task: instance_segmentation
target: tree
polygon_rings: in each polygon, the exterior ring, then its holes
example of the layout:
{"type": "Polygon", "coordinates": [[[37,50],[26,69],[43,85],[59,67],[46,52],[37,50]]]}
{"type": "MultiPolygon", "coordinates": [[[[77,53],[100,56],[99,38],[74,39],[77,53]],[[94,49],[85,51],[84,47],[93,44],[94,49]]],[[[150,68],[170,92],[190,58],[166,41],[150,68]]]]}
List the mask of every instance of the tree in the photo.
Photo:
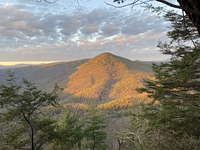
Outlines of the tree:
{"type": "Polygon", "coordinates": [[[146,117],[145,120],[142,116],[142,107],[144,107],[144,104],[135,104],[137,105],[133,105],[133,106],[128,114],[128,124],[123,132],[119,132],[116,134],[118,142],[119,148],[117,149],[121,150],[126,149],[131,149],[138,150],[145,149],[145,131],[147,127],[148,123],[146,117]]]}
{"type": "Polygon", "coordinates": [[[155,76],[155,80],[146,80],[146,87],[139,90],[142,92],[147,92],[149,97],[153,98],[153,102],[146,106],[144,110],[144,116],[149,122],[149,129],[148,129],[150,145],[159,149],[199,149],[200,133],[199,129],[200,127],[200,87],[200,47],[198,42],[195,38],[193,30],[189,30],[194,26],[189,22],[185,22],[186,26],[180,29],[181,19],[175,20],[179,17],[176,15],[169,15],[170,11],[165,17],[172,23],[172,30],[168,32],[168,36],[172,39],[170,43],[159,43],[159,47],[164,54],[171,55],[171,61],[169,62],[162,63],[158,65],[153,65],[153,69],[155,76]],[[188,42],[192,39],[192,44],[188,42]]]}
{"type": "MultiPolygon", "coordinates": [[[[133,7],[137,5],[147,4],[151,2],[158,2],[164,4],[173,8],[179,9],[183,10],[190,19],[194,25],[197,29],[199,36],[200,34],[200,1],[196,0],[177,0],[177,2],[178,4],[173,3],[166,0],[151,0],[143,2],[144,1],[138,0],[130,0],[133,1],[125,5],[123,5],[119,7],[118,8],[130,6],[133,7]]],[[[113,0],[113,2],[117,2],[119,4],[123,3],[127,0],[113,0]]],[[[118,6],[113,6],[116,7],[118,6]]]]}
{"type": "Polygon", "coordinates": [[[55,122],[45,116],[42,112],[41,108],[51,105],[54,106],[58,104],[58,97],[57,93],[59,88],[55,85],[53,92],[49,93],[38,90],[36,86],[32,83],[24,79],[23,78],[22,85],[15,85],[15,80],[13,72],[8,72],[8,77],[6,85],[0,85],[0,105],[3,109],[0,114],[1,122],[10,124],[11,128],[5,133],[6,135],[4,139],[2,139],[6,144],[0,148],[15,149],[28,149],[35,150],[40,149],[48,142],[55,127],[55,122]]]}
{"type": "Polygon", "coordinates": [[[105,131],[106,125],[106,121],[105,117],[102,112],[93,106],[91,106],[88,110],[87,115],[86,122],[85,120],[84,136],[86,141],[85,144],[86,148],[89,148],[91,150],[106,150],[106,144],[105,142],[107,135],[105,131]]]}
{"type": "Polygon", "coordinates": [[[80,119],[78,115],[77,114],[73,114],[69,107],[67,110],[65,114],[64,115],[64,121],[62,121],[61,125],[57,128],[54,134],[55,134],[54,139],[53,137],[54,149],[65,150],[69,150],[75,148],[73,147],[77,147],[77,149],[81,149],[81,141],[83,137],[82,128],[82,123],[80,123],[80,119]]]}

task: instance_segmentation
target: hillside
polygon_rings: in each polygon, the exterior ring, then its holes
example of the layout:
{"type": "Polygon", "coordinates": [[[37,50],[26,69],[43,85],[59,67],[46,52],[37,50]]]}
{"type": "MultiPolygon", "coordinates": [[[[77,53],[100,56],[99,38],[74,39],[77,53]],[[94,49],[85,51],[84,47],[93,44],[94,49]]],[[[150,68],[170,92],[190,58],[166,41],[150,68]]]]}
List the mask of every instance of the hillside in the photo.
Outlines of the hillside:
{"type": "Polygon", "coordinates": [[[10,70],[15,73],[17,83],[21,82],[22,77],[23,78],[27,79],[32,82],[36,83],[36,85],[40,88],[44,90],[48,90],[52,89],[56,82],[60,87],[64,88],[67,82],[68,77],[73,73],[76,71],[76,67],[77,67],[82,64],[83,64],[89,60],[87,59],[83,59],[85,60],[80,60],[68,62],[53,63],[41,65],[35,65],[24,67],[14,68],[4,69],[0,69],[0,83],[5,83],[5,82],[7,78],[7,72],[10,70]]]}
{"type": "Polygon", "coordinates": [[[136,88],[143,87],[143,78],[150,78],[151,69],[150,65],[140,62],[134,62],[124,58],[116,56],[112,54],[108,53],[102,53],[92,59],[86,63],[82,65],[77,68],[78,70],[69,77],[69,81],[66,88],[65,88],[64,92],[68,94],[73,95],[73,101],[80,102],[91,100],[95,100],[99,104],[101,108],[116,107],[126,107],[132,105],[133,102],[139,102],[147,100],[146,95],[143,95],[136,92],[136,88]]]}
{"type": "Polygon", "coordinates": [[[127,107],[131,105],[136,102],[143,102],[147,100],[146,95],[142,95],[137,93],[135,89],[143,86],[143,78],[151,78],[151,65],[147,63],[139,61],[133,61],[114,55],[110,53],[103,53],[91,59],[80,60],[68,62],[53,63],[49,64],[41,65],[34,65],[25,67],[5,69],[0,69],[0,83],[5,83],[7,77],[6,73],[10,70],[15,73],[17,83],[20,83],[22,78],[28,79],[30,81],[35,83],[41,89],[48,91],[52,89],[56,82],[61,88],[65,88],[63,92],[60,96],[62,101],[61,100],[61,104],[65,105],[69,103],[77,103],[86,104],[90,103],[94,101],[98,104],[100,108],[110,108],[127,107]]]}

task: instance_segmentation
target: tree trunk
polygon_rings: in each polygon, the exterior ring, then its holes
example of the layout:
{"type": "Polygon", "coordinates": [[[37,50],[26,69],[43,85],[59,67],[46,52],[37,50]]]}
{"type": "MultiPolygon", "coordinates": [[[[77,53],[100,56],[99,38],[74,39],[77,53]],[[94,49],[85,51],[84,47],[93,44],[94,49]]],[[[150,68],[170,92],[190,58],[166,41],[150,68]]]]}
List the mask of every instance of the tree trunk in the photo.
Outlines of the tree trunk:
{"type": "Polygon", "coordinates": [[[189,17],[191,21],[192,21],[194,25],[197,29],[199,36],[200,34],[200,0],[177,0],[178,2],[185,12],[189,17]]]}
{"type": "Polygon", "coordinates": [[[35,150],[34,139],[34,133],[33,128],[30,123],[31,131],[31,150],[35,150]]]}

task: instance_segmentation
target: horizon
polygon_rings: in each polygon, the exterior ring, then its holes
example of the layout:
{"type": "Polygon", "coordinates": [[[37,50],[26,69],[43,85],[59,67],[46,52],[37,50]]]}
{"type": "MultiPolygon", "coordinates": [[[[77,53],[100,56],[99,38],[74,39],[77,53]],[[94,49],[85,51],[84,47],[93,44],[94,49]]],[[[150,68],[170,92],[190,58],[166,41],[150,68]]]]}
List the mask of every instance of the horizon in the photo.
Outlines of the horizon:
{"type": "MultiPolygon", "coordinates": [[[[55,63],[64,62],[77,61],[82,59],[76,59],[74,60],[60,60],[44,61],[45,60],[41,61],[3,61],[1,62],[0,60],[0,66],[8,66],[23,65],[39,65],[46,64],[55,63]]],[[[144,60],[137,59],[133,60],[129,59],[129,60],[134,61],[145,61],[143,62],[147,61],[146,62],[150,61],[154,62],[155,61],[155,62],[164,61],[168,59],[167,57],[166,59],[162,59],[158,60],[159,59],[155,60],[144,60]]],[[[91,59],[95,57],[96,56],[89,58],[82,58],[85,59],[91,59]]],[[[118,56],[120,55],[115,55],[118,56]]],[[[122,57],[121,55],[120,57],[122,57]]],[[[123,58],[125,58],[124,56],[123,58]]],[[[126,59],[128,59],[127,57],[126,59]]]]}
{"type": "Polygon", "coordinates": [[[46,64],[60,62],[65,62],[63,61],[6,61],[4,62],[0,62],[0,65],[4,66],[8,66],[21,65],[33,65],[46,64]]]}

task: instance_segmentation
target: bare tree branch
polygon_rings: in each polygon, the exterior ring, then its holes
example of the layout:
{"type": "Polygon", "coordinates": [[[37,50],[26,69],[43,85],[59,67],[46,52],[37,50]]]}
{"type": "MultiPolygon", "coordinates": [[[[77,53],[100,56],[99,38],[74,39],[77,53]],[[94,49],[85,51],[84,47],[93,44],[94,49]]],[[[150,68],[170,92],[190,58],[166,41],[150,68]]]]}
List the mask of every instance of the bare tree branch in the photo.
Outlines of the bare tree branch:
{"type": "Polygon", "coordinates": [[[48,0],[36,0],[36,2],[42,2],[43,1],[47,3],[53,4],[57,2],[57,0],[52,1],[52,2],[48,0]]]}
{"type": "MultiPolygon", "coordinates": [[[[104,1],[106,4],[116,8],[121,8],[134,5],[139,1],[141,0],[136,0],[133,2],[125,5],[119,6],[113,5],[104,1]]],[[[148,0],[150,1],[152,0],[148,0]]]]}
{"type": "MultiPolygon", "coordinates": [[[[113,5],[104,1],[106,4],[116,8],[121,8],[129,6],[134,6],[147,3],[150,2],[156,1],[160,3],[162,3],[166,5],[174,8],[181,9],[185,11],[186,11],[200,15],[200,12],[189,8],[184,6],[177,5],[166,1],[167,0],[152,0],[144,1],[144,2],[140,0],[135,0],[131,3],[130,3],[120,6],[113,5]],[[138,3],[139,2],[141,3],[138,3]]],[[[118,0],[119,1],[115,1],[115,2],[119,2],[121,1],[122,4],[124,1],[118,0]]]]}
{"type": "Polygon", "coordinates": [[[155,0],[161,3],[165,4],[171,7],[179,9],[182,9],[182,7],[178,5],[176,5],[172,3],[168,2],[164,0],[155,0]]]}

